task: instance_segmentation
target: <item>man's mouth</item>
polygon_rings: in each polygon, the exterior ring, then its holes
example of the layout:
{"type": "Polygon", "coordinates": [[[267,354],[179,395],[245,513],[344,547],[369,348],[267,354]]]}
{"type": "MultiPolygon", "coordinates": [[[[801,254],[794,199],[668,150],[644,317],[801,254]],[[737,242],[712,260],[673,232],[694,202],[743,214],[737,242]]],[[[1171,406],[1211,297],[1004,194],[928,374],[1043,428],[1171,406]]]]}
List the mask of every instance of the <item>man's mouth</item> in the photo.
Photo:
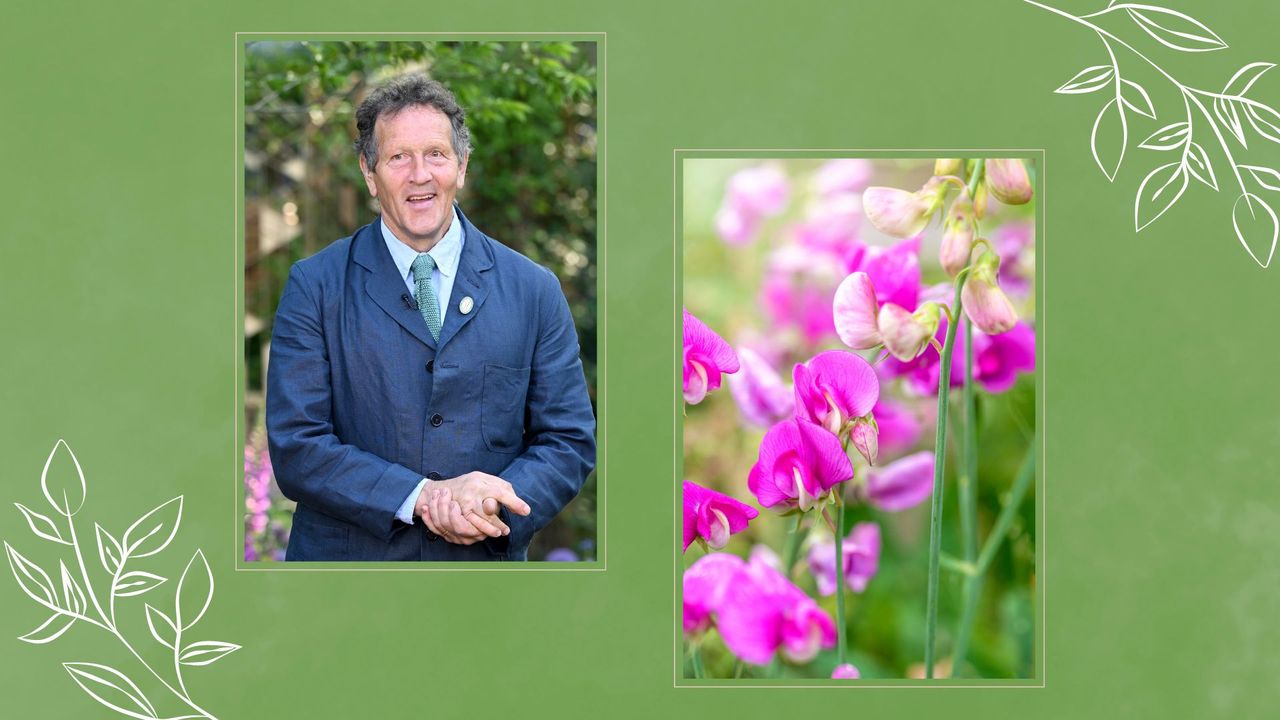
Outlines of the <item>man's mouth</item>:
{"type": "Polygon", "coordinates": [[[435,199],[436,195],[435,193],[426,193],[422,194],[411,195],[407,198],[407,202],[414,204],[417,204],[429,202],[435,199]]]}

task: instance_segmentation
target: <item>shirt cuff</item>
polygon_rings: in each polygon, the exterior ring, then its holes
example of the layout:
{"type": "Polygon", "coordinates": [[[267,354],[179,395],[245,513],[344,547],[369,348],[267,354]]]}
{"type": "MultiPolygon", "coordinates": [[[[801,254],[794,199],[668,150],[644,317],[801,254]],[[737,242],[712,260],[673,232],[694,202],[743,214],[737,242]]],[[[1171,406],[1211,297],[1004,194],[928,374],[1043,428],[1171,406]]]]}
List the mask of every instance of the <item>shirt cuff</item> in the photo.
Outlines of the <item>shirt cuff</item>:
{"type": "Polygon", "coordinates": [[[421,493],[424,486],[429,480],[424,478],[402,504],[396,513],[396,518],[406,524],[412,524],[414,517],[414,511],[417,500],[421,493]]]}

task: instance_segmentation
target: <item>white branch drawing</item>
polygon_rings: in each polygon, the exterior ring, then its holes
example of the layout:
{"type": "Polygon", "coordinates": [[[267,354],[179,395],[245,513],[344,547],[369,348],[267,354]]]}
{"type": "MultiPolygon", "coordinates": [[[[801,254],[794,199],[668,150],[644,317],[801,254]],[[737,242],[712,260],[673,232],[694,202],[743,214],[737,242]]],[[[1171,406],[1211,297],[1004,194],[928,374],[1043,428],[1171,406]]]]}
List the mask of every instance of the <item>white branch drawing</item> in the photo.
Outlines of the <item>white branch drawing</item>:
{"type": "MultiPolygon", "coordinates": [[[[51,507],[66,520],[65,532],[54,520],[19,503],[15,503],[36,537],[72,549],[74,570],[60,560],[58,586],[43,569],[5,542],[5,549],[13,576],[26,595],[53,613],[46,622],[18,639],[35,644],[53,643],[79,620],[112,634],[146,670],[193,713],[165,720],[197,719],[216,720],[214,715],[191,699],[183,673],[184,667],[208,665],[241,647],[231,643],[204,640],[183,644],[183,633],[193,627],[206,612],[214,594],[213,574],[201,550],[196,550],[175,587],[174,619],[149,604],[145,604],[146,619],[153,638],[172,651],[173,671],[171,680],[144,660],[117,625],[117,600],[145,594],[166,583],[166,578],[141,570],[126,571],[129,561],[159,553],[171,544],[180,526],[183,496],[175,497],[143,515],[127,529],[119,541],[98,523],[94,525],[98,559],[111,580],[105,608],[90,578],[73,519],[83,506],[87,488],[79,461],[63,440],[58,441],[49,455],[41,475],[41,488],[51,507]]],[[[153,704],[133,680],[119,670],[99,663],[71,662],[62,664],[74,682],[98,703],[128,717],[144,720],[161,720],[153,704]]]]}
{"type": "Polygon", "coordinates": [[[1139,185],[1134,208],[1135,231],[1140,232],[1157,220],[1182,197],[1191,178],[1220,193],[1219,182],[1205,147],[1195,140],[1199,113],[1231,171],[1240,193],[1232,208],[1233,227],[1240,244],[1263,269],[1270,265],[1280,232],[1275,210],[1246,184],[1245,172],[1259,190],[1280,191],[1280,172],[1267,167],[1238,163],[1224,129],[1246,150],[1248,137],[1240,115],[1244,116],[1255,133],[1268,141],[1280,143],[1280,111],[1246,96],[1257,80],[1275,64],[1263,62],[1249,63],[1236,72],[1219,93],[1186,86],[1131,44],[1096,23],[1094,19],[1123,15],[1160,45],[1181,52],[1207,52],[1225,49],[1229,46],[1206,25],[1182,12],[1154,5],[1112,2],[1097,12],[1078,16],[1033,0],[1023,1],[1087,27],[1096,34],[1107,54],[1110,64],[1088,67],[1054,91],[1060,94],[1089,94],[1111,85],[1115,91],[1096,117],[1090,138],[1093,157],[1109,181],[1114,181],[1128,148],[1128,124],[1126,109],[1156,120],[1156,111],[1145,89],[1122,76],[1114,48],[1123,48],[1158,72],[1176,89],[1183,103],[1184,118],[1153,132],[1139,147],[1160,152],[1179,151],[1179,160],[1153,169],[1139,185]],[[1112,164],[1099,153],[1099,133],[1114,115],[1119,126],[1120,150],[1112,164]]]}

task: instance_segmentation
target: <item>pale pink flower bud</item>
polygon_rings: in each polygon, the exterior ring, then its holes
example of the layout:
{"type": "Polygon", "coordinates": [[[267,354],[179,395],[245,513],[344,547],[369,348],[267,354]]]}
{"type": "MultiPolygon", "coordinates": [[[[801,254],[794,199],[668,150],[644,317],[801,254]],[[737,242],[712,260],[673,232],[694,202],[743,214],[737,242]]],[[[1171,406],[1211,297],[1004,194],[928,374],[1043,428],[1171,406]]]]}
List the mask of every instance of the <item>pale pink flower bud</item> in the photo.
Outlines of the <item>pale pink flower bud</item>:
{"type": "Polygon", "coordinates": [[[1012,329],[1017,323],[1016,311],[1008,298],[998,285],[997,276],[1000,260],[994,252],[987,250],[977,260],[970,275],[961,292],[962,305],[966,314],[976,328],[989,335],[996,335],[1012,329]]]}
{"type": "Polygon", "coordinates": [[[832,679],[860,679],[860,674],[857,668],[851,664],[846,663],[837,666],[832,673],[832,679]]]}
{"type": "Polygon", "coordinates": [[[973,203],[965,193],[953,203],[944,222],[944,229],[941,242],[939,257],[941,265],[950,276],[954,277],[968,264],[973,244],[975,223],[973,203]]]}
{"type": "Polygon", "coordinates": [[[913,313],[893,303],[886,303],[881,307],[878,317],[879,328],[886,348],[895,358],[904,362],[910,361],[923,353],[929,342],[936,334],[939,322],[939,306],[935,303],[929,302],[923,304],[913,313]]]}
{"type": "Polygon", "coordinates": [[[870,187],[863,193],[863,209],[869,221],[880,231],[896,237],[906,238],[920,233],[940,206],[945,187],[937,178],[931,178],[920,191],[913,193],[902,189],[882,187],[870,187]]]}
{"type": "Polygon", "coordinates": [[[1003,203],[1013,205],[1026,204],[1032,198],[1032,186],[1025,166],[1019,158],[1002,158],[1000,159],[987,159],[985,168],[986,183],[995,197],[1003,203]]]}
{"type": "Polygon", "coordinates": [[[962,161],[958,158],[939,158],[935,160],[934,176],[959,176],[962,169],[962,161]]]}
{"type": "Polygon", "coordinates": [[[878,429],[872,422],[864,418],[857,418],[851,428],[850,439],[852,444],[867,461],[869,465],[874,465],[878,455],[878,429]]]}

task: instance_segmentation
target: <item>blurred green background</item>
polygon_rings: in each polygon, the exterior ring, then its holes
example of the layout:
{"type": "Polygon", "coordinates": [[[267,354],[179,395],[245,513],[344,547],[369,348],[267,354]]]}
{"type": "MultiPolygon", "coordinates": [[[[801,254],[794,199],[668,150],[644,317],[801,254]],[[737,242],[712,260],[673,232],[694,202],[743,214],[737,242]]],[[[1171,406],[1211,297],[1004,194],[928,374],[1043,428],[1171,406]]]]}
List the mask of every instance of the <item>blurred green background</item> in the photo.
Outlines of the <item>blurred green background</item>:
{"type": "MultiPolygon", "coordinates": [[[[828,159],[765,157],[747,159],[686,157],[681,164],[683,305],[736,348],[746,346],[778,356],[773,365],[790,387],[792,366],[828,349],[847,349],[833,333],[811,333],[800,316],[779,317],[761,291],[767,275],[781,273],[792,286],[794,298],[811,290],[829,317],[831,296],[845,273],[825,255],[800,246],[802,226],[833,227],[832,199],[823,199],[819,178],[828,159]],[[736,172],[763,167],[778,169],[786,179],[787,200],[781,212],[763,217],[753,239],[739,246],[724,241],[716,231],[716,217],[736,172]]],[[[854,502],[846,509],[844,534],[857,522],[879,523],[883,540],[879,568],[864,592],[845,595],[850,657],[864,679],[922,677],[929,535],[929,501],[901,512],[885,512],[854,502]]],[[[970,678],[1029,678],[1035,676],[1036,582],[1036,497],[1033,489],[1022,499],[1011,530],[985,577],[963,676],[970,678]]],[[[727,383],[697,405],[686,406],[683,428],[683,478],[728,494],[761,510],[759,516],[723,550],[746,558],[759,543],[781,555],[791,519],[761,508],[746,486],[765,429],[745,422],[727,383]]],[[[1034,373],[1021,373],[1011,389],[994,395],[977,388],[979,546],[983,543],[1028,452],[1033,452],[1037,413],[1034,373]]],[[[1027,284],[1011,295],[1022,321],[1035,325],[1034,202],[1021,206],[1005,206],[992,199],[978,235],[994,239],[1008,232],[1029,234],[1031,245],[1002,263],[1017,265],[1027,284]]],[[[879,467],[909,453],[933,450],[937,397],[916,391],[902,379],[882,380],[881,393],[906,409],[922,426],[914,446],[880,456],[879,467]]],[[[960,558],[962,545],[956,488],[961,397],[958,387],[953,391],[944,488],[943,554],[960,558]]],[[[962,611],[963,576],[945,567],[941,570],[936,677],[948,677],[951,650],[962,611]]],[[[916,190],[933,174],[933,158],[869,160],[865,184],[916,190]]],[[[702,645],[708,678],[767,677],[769,669],[747,665],[743,670],[713,630],[702,645]]],[[[921,288],[951,281],[937,262],[941,228],[935,219],[921,236],[921,288]]],[[[848,193],[849,237],[874,248],[901,242],[877,231],[861,214],[859,192],[848,193]]],[[[837,662],[832,648],[804,666],[782,665],[782,678],[829,678],[837,662]]],[[[792,579],[835,618],[835,597],[818,597],[806,560],[809,544],[804,545],[792,579]]],[[[696,543],[684,553],[682,571],[705,554],[696,543]]],[[[809,532],[809,540],[831,542],[831,532],[822,527],[809,532]]],[[[684,677],[694,677],[687,652],[684,677]]],[[[957,352],[952,362],[963,368],[964,355],[957,352]]],[[[873,362],[879,353],[867,350],[862,355],[873,362]]],[[[855,467],[866,468],[855,452],[855,467]]]]}
{"type": "MultiPolygon", "coordinates": [[[[272,320],[290,265],[375,219],[379,210],[365,186],[352,145],[356,136],[354,111],[367,92],[392,76],[421,71],[449,87],[465,110],[473,147],[467,184],[457,197],[460,205],[479,229],[557,273],[574,316],[593,409],[596,404],[597,298],[596,294],[597,46],[594,42],[458,42],[248,41],[244,46],[245,394],[246,429],[245,560],[280,560],[292,517],[292,503],[281,496],[271,475],[261,418],[272,320]]],[[[560,559],[596,557],[596,474],[592,473],[578,498],[534,538],[529,559],[560,559]]]]}

